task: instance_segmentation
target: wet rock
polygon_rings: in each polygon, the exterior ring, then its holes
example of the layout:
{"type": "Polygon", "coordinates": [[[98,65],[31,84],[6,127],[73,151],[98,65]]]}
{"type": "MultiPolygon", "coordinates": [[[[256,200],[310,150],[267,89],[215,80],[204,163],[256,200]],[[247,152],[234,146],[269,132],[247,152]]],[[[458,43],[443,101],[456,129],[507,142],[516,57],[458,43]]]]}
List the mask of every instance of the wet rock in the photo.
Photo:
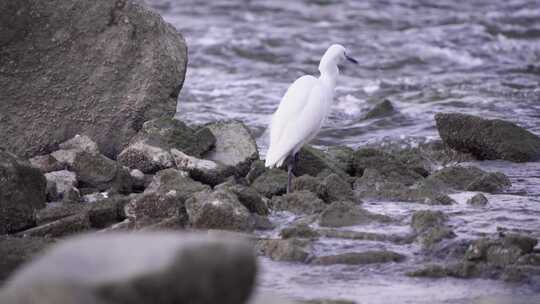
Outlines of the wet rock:
{"type": "Polygon", "coordinates": [[[464,259],[466,260],[478,262],[485,262],[488,264],[503,268],[516,263],[520,257],[532,252],[537,243],[536,239],[525,236],[513,234],[508,234],[497,239],[483,238],[473,241],[465,254],[464,259]]]}
{"type": "Polygon", "coordinates": [[[250,231],[254,229],[254,222],[249,212],[245,206],[241,204],[236,195],[230,191],[222,190],[217,190],[212,192],[206,191],[199,192],[185,202],[186,209],[189,217],[189,221],[192,226],[196,228],[233,230],[240,231],[250,231]]]}
{"type": "Polygon", "coordinates": [[[470,278],[481,277],[482,273],[485,269],[477,264],[470,262],[458,262],[453,264],[445,265],[431,264],[417,270],[406,273],[406,275],[413,277],[419,277],[440,278],[448,276],[459,278],[470,278]]]}
{"type": "Polygon", "coordinates": [[[81,199],[80,191],[77,188],[73,187],[66,192],[63,198],[63,201],[67,203],[79,203],[81,199]]]}
{"type": "Polygon", "coordinates": [[[52,202],[60,199],[57,188],[55,183],[50,181],[47,181],[46,188],[46,201],[48,202],[52,202]]]}
{"type": "Polygon", "coordinates": [[[428,230],[434,227],[444,225],[448,219],[442,211],[421,210],[423,211],[418,211],[413,214],[411,222],[411,225],[415,232],[420,233],[428,230]]]}
{"type": "Polygon", "coordinates": [[[355,197],[361,199],[383,200],[390,201],[416,202],[431,205],[446,205],[453,204],[456,202],[442,192],[436,187],[431,187],[431,185],[426,185],[425,179],[411,186],[407,186],[399,182],[390,182],[375,169],[366,168],[362,177],[356,179],[353,186],[355,197]]]}
{"type": "Polygon", "coordinates": [[[319,192],[322,192],[322,199],[328,203],[338,201],[354,201],[354,194],[352,190],[351,185],[345,180],[336,174],[331,173],[322,180],[319,192]]]}
{"type": "Polygon", "coordinates": [[[40,237],[29,237],[23,238],[7,236],[0,236],[0,282],[4,281],[15,269],[35,256],[54,242],[54,240],[40,237]]]}
{"type": "Polygon", "coordinates": [[[487,251],[488,248],[496,243],[495,241],[488,238],[482,238],[472,242],[464,256],[464,259],[472,261],[477,260],[485,260],[487,251]]]}
{"type": "Polygon", "coordinates": [[[444,239],[454,238],[456,235],[446,223],[448,218],[440,211],[422,210],[414,213],[411,221],[411,225],[415,233],[417,233],[420,237],[421,242],[424,248],[431,249],[436,244],[440,242],[444,239]]]}
{"type": "Polygon", "coordinates": [[[93,228],[101,229],[106,227],[110,225],[121,221],[126,218],[125,210],[125,206],[130,202],[130,197],[126,196],[116,195],[109,198],[97,201],[97,202],[85,205],[89,218],[90,223],[93,228]]]}
{"type": "Polygon", "coordinates": [[[385,99],[370,110],[369,111],[364,117],[364,119],[368,119],[379,118],[388,116],[392,115],[395,111],[394,107],[391,102],[387,99],[385,99]]]}
{"type": "Polygon", "coordinates": [[[131,169],[137,169],[144,173],[154,173],[160,170],[170,168],[174,166],[174,162],[172,157],[168,150],[150,145],[142,141],[137,141],[132,143],[121,152],[118,156],[118,162],[123,165],[131,169]]]}
{"type": "Polygon", "coordinates": [[[145,189],[148,184],[147,185],[147,180],[145,174],[141,171],[137,169],[134,169],[129,172],[133,185],[133,190],[136,191],[141,191],[145,189]]]}
{"type": "Polygon", "coordinates": [[[423,181],[423,186],[426,187],[436,188],[438,190],[445,192],[449,192],[458,190],[473,191],[483,191],[491,193],[500,192],[511,186],[509,179],[503,174],[498,172],[494,173],[486,172],[478,168],[471,166],[466,167],[462,166],[452,166],[441,169],[435,172],[423,181]]]}
{"type": "Polygon", "coordinates": [[[41,225],[58,220],[59,219],[74,215],[80,213],[87,211],[87,206],[84,204],[60,204],[53,206],[49,206],[40,210],[36,212],[35,216],[35,220],[37,225],[41,225]]]}
{"type": "Polygon", "coordinates": [[[304,145],[300,150],[297,155],[297,161],[295,166],[294,171],[295,176],[307,175],[316,176],[326,171],[327,172],[334,173],[338,175],[344,179],[348,181],[350,177],[345,171],[340,168],[340,165],[333,161],[331,157],[327,156],[324,152],[313,147],[309,145],[304,145]]]}
{"type": "MultiPolygon", "coordinates": [[[[0,303],[32,303],[29,299],[36,290],[49,290],[42,294],[39,303],[61,303],[49,301],[51,296],[66,291],[70,294],[74,286],[99,299],[101,304],[108,303],[129,303],[133,304],[154,303],[192,303],[196,304],[213,303],[245,303],[250,295],[255,282],[256,262],[251,246],[247,242],[236,237],[221,234],[219,237],[201,234],[161,233],[113,233],[86,235],[60,243],[41,257],[17,271],[7,282],[1,296],[0,303]]],[[[72,297],[74,301],[60,302],[67,304],[81,303],[81,297],[72,297]]]]}
{"type": "Polygon", "coordinates": [[[235,174],[234,168],[222,165],[210,160],[199,159],[188,155],[176,149],[171,149],[171,154],[178,169],[183,170],[189,173],[190,177],[197,181],[213,186],[223,182],[226,178],[235,174]]]}
{"type": "Polygon", "coordinates": [[[365,224],[375,221],[390,222],[391,218],[384,215],[372,213],[349,202],[335,202],[331,204],[321,213],[319,223],[322,227],[341,227],[365,224]]]}
{"type": "Polygon", "coordinates": [[[197,130],[189,127],[183,122],[173,118],[164,117],[145,122],[141,130],[137,135],[135,141],[143,141],[152,146],[159,147],[165,150],[176,149],[195,157],[200,157],[214,146],[216,139],[209,128],[204,127],[197,130]]]}
{"type": "Polygon", "coordinates": [[[444,239],[448,239],[455,238],[456,234],[452,230],[450,227],[444,226],[440,226],[429,230],[421,234],[421,242],[424,248],[429,249],[433,249],[434,245],[444,240],[444,239]]]}
{"type": "Polygon", "coordinates": [[[165,219],[176,216],[184,218],[184,224],[187,223],[187,215],[184,206],[184,200],[177,190],[168,190],[170,191],[150,192],[146,192],[139,195],[134,198],[126,205],[125,210],[126,216],[133,224],[136,229],[152,225],[153,225],[165,219]]]}
{"type": "Polygon", "coordinates": [[[518,264],[529,265],[536,266],[540,266],[540,253],[529,253],[531,254],[526,254],[520,257],[516,262],[518,264]]]}
{"type": "Polygon", "coordinates": [[[123,150],[118,157],[118,161],[122,164],[132,169],[137,169],[145,173],[150,174],[165,169],[175,167],[175,162],[171,150],[179,151],[186,154],[198,157],[210,149],[215,144],[215,139],[208,128],[203,128],[197,131],[187,126],[182,122],[172,118],[159,118],[145,122],[142,128],[137,135],[131,140],[130,145],[123,150]]]}
{"type": "Polygon", "coordinates": [[[489,246],[486,251],[486,259],[487,263],[500,267],[504,267],[515,263],[524,253],[519,247],[515,246],[501,246],[496,245],[492,246],[489,246]]]}
{"type": "Polygon", "coordinates": [[[262,255],[269,256],[273,260],[282,261],[305,262],[309,255],[309,249],[311,242],[304,239],[291,238],[287,239],[274,239],[262,240],[257,243],[257,248],[262,255]]]}
{"type": "Polygon", "coordinates": [[[181,199],[183,201],[189,198],[194,194],[198,192],[211,189],[210,187],[201,183],[191,179],[186,172],[174,169],[165,169],[157,173],[148,187],[147,186],[146,192],[153,192],[166,193],[172,190],[175,190],[181,199]]]}
{"type": "Polygon", "coordinates": [[[275,226],[272,222],[267,216],[263,216],[258,214],[252,214],[252,217],[254,221],[254,228],[257,230],[272,230],[276,227],[275,226]]]}
{"type": "Polygon", "coordinates": [[[57,162],[61,164],[62,167],[67,169],[71,166],[73,166],[74,161],[77,154],[78,153],[82,151],[72,150],[56,150],[50,154],[53,158],[57,160],[57,162]]]}
{"type": "Polygon", "coordinates": [[[415,235],[407,235],[389,234],[368,232],[358,231],[353,231],[333,229],[318,229],[317,232],[319,235],[329,238],[337,238],[355,240],[359,240],[382,241],[380,242],[387,241],[399,244],[409,244],[413,242],[415,238],[415,235]]]}
{"type": "Polygon", "coordinates": [[[476,167],[450,166],[441,169],[433,173],[427,180],[439,182],[443,185],[456,189],[464,189],[475,179],[483,175],[484,172],[476,167]]]}
{"type": "Polygon", "coordinates": [[[337,166],[348,174],[352,175],[354,174],[353,163],[354,151],[352,148],[345,146],[330,146],[326,152],[326,154],[331,161],[337,166]]]}
{"type": "MultiPolygon", "coordinates": [[[[456,204],[457,202],[446,194],[441,194],[433,193],[435,194],[427,193],[426,193],[424,201],[425,204],[432,205],[449,205],[456,204]]],[[[422,195],[422,192],[420,192],[420,195],[422,195]]]]}
{"type": "Polygon", "coordinates": [[[99,149],[97,144],[89,137],[85,135],[80,135],[78,134],[64,142],[59,144],[59,148],[62,150],[74,150],[80,152],[87,152],[94,155],[99,154],[99,149]]]}
{"type": "Polygon", "coordinates": [[[301,238],[314,239],[319,237],[320,235],[319,233],[308,225],[306,224],[298,224],[293,226],[284,228],[281,230],[280,235],[283,239],[296,238],[301,238]]]}
{"type": "Polygon", "coordinates": [[[54,171],[59,171],[65,169],[65,165],[64,165],[51,155],[47,154],[48,155],[41,155],[33,157],[29,159],[31,165],[39,169],[42,173],[46,173],[54,171]]]}
{"type": "Polygon", "coordinates": [[[385,182],[399,183],[408,186],[412,185],[423,178],[423,176],[405,166],[391,155],[380,150],[369,148],[365,148],[355,151],[353,164],[355,175],[360,177],[363,176],[366,169],[370,169],[377,172],[385,182]]]}
{"type": "Polygon", "coordinates": [[[470,191],[478,191],[490,193],[496,193],[501,192],[510,187],[511,183],[508,177],[502,173],[497,172],[495,173],[489,173],[482,176],[474,180],[467,186],[465,190],[470,191]]]}
{"type": "Polygon", "coordinates": [[[280,195],[286,193],[287,181],[287,173],[282,170],[278,169],[272,169],[268,170],[255,179],[251,185],[252,189],[253,188],[261,194],[269,198],[271,198],[276,195],[280,195]]]}
{"type": "Polygon", "coordinates": [[[125,218],[124,208],[129,201],[129,197],[120,195],[116,195],[109,198],[102,199],[92,203],[72,204],[66,204],[66,203],[48,207],[36,213],[36,221],[38,225],[40,225],[76,214],[87,213],[92,228],[103,228],[111,224],[121,221],[125,218]]]}
{"type": "Polygon", "coordinates": [[[503,246],[516,246],[521,249],[524,253],[531,253],[535,247],[538,243],[538,240],[534,238],[527,236],[516,234],[507,234],[503,236],[501,241],[503,246]]]}
{"type": "Polygon", "coordinates": [[[7,151],[0,149],[0,234],[15,232],[32,226],[34,221],[33,215],[35,211],[45,207],[47,182],[43,174],[40,170],[23,161],[7,151]]]}
{"type": "Polygon", "coordinates": [[[311,261],[311,264],[320,265],[332,265],[336,264],[357,265],[373,264],[377,263],[400,262],[405,260],[405,256],[401,254],[395,252],[383,250],[379,251],[371,250],[373,251],[357,252],[353,252],[334,255],[317,257],[311,261]]]}
{"type": "Polygon", "coordinates": [[[44,224],[18,233],[17,236],[32,237],[60,237],[77,233],[91,229],[89,218],[87,213],[80,213],[74,215],[59,219],[55,221],[44,224]]]}
{"type": "Polygon", "coordinates": [[[429,176],[434,169],[434,168],[438,166],[439,162],[436,157],[431,154],[435,153],[428,148],[425,144],[421,146],[406,148],[395,151],[392,155],[400,162],[408,168],[424,177],[429,176]]]}
{"type": "Polygon", "coordinates": [[[252,184],[255,180],[257,178],[262,175],[262,174],[268,170],[264,165],[264,161],[260,160],[255,160],[257,161],[252,162],[250,169],[247,175],[246,176],[246,180],[248,184],[252,184]]]}
{"type": "Polygon", "coordinates": [[[165,231],[182,230],[184,229],[186,225],[186,221],[185,217],[177,215],[171,217],[163,219],[154,224],[149,225],[142,228],[138,231],[146,232],[151,231],[149,232],[156,231],[165,231]]]}
{"type": "Polygon", "coordinates": [[[214,148],[204,155],[205,159],[211,160],[226,166],[234,167],[238,176],[245,176],[250,169],[251,163],[259,158],[258,148],[254,138],[249,130],[242,122],[234,120],[223,121],[207,124],[206,126],[216,139],[214,148]]]}
{"type": "Polygon", "coordinates": [[[133,192],[133,179],[128,168],[123,166],[119,166],[115,177],[109,186],[107,192],[111,194],[120,194],[125,195],[129,194],[133,192]]]}
{"type": "Polygon", "coordinates": [[[315,193],[319,198],[323,199],[327,204],[336,201],[354,201],[354,194],[352,190],[351,185],[336,174],[332,173],[324,174],[320,177],[313,177],[309,175],[304,175],[294,178],[292,182],[292,187],[293,191],[298,191],[303,190],[315,193]]]}
{"type": "Polygon", "coordinates": [[[272,199],[272,205],[275,210],[282,211],[287,211],[291,212],[295,214],[311,214],[318,213],[324,210],[327,205],[313,193],[305,190],[301,190],[280,196],[274,196],[272,199]]]}
{"type": "Polygon", "coordinates": [[[309,175],[303,175],[292,179],[292,187],[293,191],[299,191],[303,190],[312,192],[318,195],[321,199],[324,195],[325,189],[323,189],[319,182],[319,179],[309,175]]]}
{"type": "Polygon", "coordinates": [[[60,170],[62,171],[57,171],[45,173],[45,178],[48,180],[46,181],[52,183],[55,185],[57,192],[59,200],[60,199],[64,198],[68,193],[73,188],[77,186],[77,179],[75,173],[67,170],[60,170]]]}
{"type": "Polygon", "coordinates": [[[445,266],[436,264],[431,264],[423,267],[417,270],[411,271],[406,273],[407,276],[414,277],[419,277],[440,278],[445,277],[449,275],[449,273],[445,266]]]}
{"type": "Polygon", "coordinates": [[[456,150],[473,154],[479,159],[501,159],[510,161],[521,162],[532,161],[540,158],[540,138],[532,133],[510,122],[497,119],[490,120],[470,115],[458,113],[437,113],[435,117],[436,122],[439,133],[444,142],[456,150]]]}
{"type": "Polygon", "coordinates": [[[0,78],[0,99],[7,101],[0,105],[0,127],[3,131],[0,136],[0,142],[15,149],[15,153],[22,156],[31,156],[50,151],[63,141],[77,134],[85,134],[95,140],[106,156],[114,158],[141,127],[143,122],[156,117],[173,116],[176,110],[177,97],[183,82],[187,60],[187,52],[184,40],[175,28],[163,21],[160,16],[152,12],[136,1],[84,1],[68,2],[57,0],[38,3],[20,1],[3,9],[2,20],[8,20],[5,25],[13,30],[11,38],[3,43],[3,55],[0,61],[5,77],[0,78]],[[54,106],[47,102],[54,100],[54,106]]]}
{"type": "Polygon", "coordinates": [[[458,260],[462,259],[465,253],[470,245],[471,241],[466,239],[453,238],[455,239],[450,240],[437,244],[431,248],[429,252],[426,252],[432,257],[441,260],[447,259],[448,260],[458,260]]]}
{"type": "Polygon", "coordinates": [[[77,179],[82,186],[96,188],[101,191],[108,189],[115,181],[115,179],[119,170],[119,166],[112,160],[100,154],[92,154],[88,152],[77,152],[72,166],[69,169],[76,173],[77,179]]]}
{"type": "Polygon", "coordinates": [[[215,187],[215,189],[223,188],[228,190],[232,192],[237,196],[239,200],[251,213],[255,213],[262,216],[266,216],[270,213],[269,209],[265,201],[261,195],[253,188],[238,184],[231,185],[227,185],[223,184],[215,187]]]}
{"type": "Polygon", "coordinates": [[[467,200],[467,204],[476,207],[482,207],[487,205],[488,203],[488,199],[483,194],[479,193],[477,194],[474,195],[474,196],[467,200]]]}

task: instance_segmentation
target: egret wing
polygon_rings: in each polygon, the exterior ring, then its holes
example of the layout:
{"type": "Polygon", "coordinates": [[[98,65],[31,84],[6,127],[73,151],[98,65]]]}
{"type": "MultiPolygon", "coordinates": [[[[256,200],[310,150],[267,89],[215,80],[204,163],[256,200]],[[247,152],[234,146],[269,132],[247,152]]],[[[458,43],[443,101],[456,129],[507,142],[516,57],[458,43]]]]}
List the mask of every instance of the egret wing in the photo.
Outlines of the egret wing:
{"type": "Polygon", "coordinates": [[[297,149],[312,138],[319,130],[324,119],[326,112],[324,108],[325,100],[325,96],[321,87],[315,82],[309,89],[307,94],[302,101],[303,107],[291,117],[285,121],[278,121],[281,126],[280,132],[282,133],[273,141],[267,155],[267,165],[281,165],[284,160],[292,151],[297,149]]]}
{"type": "Polygon", "coordinates": [[[276,160],[273,159],[274,152],[278,147],[278,143],[281,137],[285,135],[284,131],[288,124],[298,118],[302,110],[307,103],[311,90],[318,80],[310,74],[299,78],[290,86],[281,101],[278,108],[272,117],[270,127],[270,144],[266,159],[266,165],[269,166],[275,165],[276,160]]]}

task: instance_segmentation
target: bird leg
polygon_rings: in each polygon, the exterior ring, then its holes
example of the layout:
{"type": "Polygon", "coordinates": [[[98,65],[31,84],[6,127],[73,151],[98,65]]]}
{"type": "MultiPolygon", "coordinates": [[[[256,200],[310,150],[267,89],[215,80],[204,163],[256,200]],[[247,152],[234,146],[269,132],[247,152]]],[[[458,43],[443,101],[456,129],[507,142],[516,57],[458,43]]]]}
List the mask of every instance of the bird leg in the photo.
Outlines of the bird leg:
{"type": "Polygon", "coordinates": [[[297,157],[297,153],[293,155],[289,155],[287,159],[288,176],[287,187],[286,192],[287,194],[292,192],[291,185],[292,187],[292,181],[293,171],[296,161],[297,157]]]}

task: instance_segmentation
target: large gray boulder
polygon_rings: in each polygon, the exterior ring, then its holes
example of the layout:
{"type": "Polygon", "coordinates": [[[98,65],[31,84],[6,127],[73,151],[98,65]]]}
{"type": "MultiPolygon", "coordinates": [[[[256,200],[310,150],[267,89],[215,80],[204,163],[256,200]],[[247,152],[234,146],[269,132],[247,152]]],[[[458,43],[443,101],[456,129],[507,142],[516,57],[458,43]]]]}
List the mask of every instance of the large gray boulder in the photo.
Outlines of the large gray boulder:
{"type": "Polygon", "coordinates": [[[235,237],[222,235],[214,236],[199,234],[188,234],[148,233],[128,234],[111,233],[81,236],[64,242],[50,250],[44,255],[18,270],[6,283],[0,294],[0,302],[16,304],[29,303],[63,304],[90,303],[140,304],[153,303],[191,303],[195,304],[228,303],[234,304],[245,303],[250,295],[255,281],[256,263],[252,248],[248,243],[235,237]],[[84,298],[67,296],[75,293],[86,295],[84,298]],[[61,301],[57,300],[60,294],[65,294],[61,301]],[[87,301],[88,297],[94,298],[94,302],[87,301]]]}
{"type": "Polygon", "coordinates": [[[490,120],[470,115],[458,113],[437,113],[435,117],[436,122],[439,133],[443,141],[448,145],[456,150],[472,154],[479,159],[501,159],[510,161],[521,162],[533,161],[540,159],[540,137],[510,122],[498,119],[490,120]]]}
{"type": "Polygon", "coordinates": [[[46,178],[40,170],[23,161],[7,151],[0,149],[0,234],[8,233],[18,231],[33,225],[34,220],[33,215],[36,210],[45,207],[46,195],[46,178]]]}
{"type": "Polygon", "coordinates": [[[177,97],[183,83],[187,60],[187,49],[182,36],[170,25],[164,22],[160,16],[144,7],[141,1],[77,0],[70,1],[58,0],[44,1],[34,0],[0,1],[0,88],[0,130],[0,143],[14,149],[14,153],[25,157],[52,151],[60,143],[76,134],[85,134],[96,140],[102,152],[110,157],[116,156],[147,120],[163,116],[173,116],[176,110],[177,97]]]}

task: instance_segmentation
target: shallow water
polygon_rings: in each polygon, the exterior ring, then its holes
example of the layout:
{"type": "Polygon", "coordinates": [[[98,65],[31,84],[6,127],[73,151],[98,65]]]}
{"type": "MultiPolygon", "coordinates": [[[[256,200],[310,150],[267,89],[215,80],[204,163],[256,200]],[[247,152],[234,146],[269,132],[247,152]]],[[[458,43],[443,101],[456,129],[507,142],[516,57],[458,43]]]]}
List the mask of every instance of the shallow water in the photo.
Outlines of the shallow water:
{"type": "MultiPolygon", "coordinates": [[[[182,32],[189,46],[189,65],[185,83],[179,98],[178,118],[196,124],[222,119],[238,118],[248,124],[259,138],[261,150],[265,150],[264,132],[271,114],[290,83],[302,74],[317,74],[318,59],[331,43],[342,43],[359,62],[359,66],[346,66],[342,69],[330,118],[314,142],[318,145],[348,145],[354,147],[388,138],[438,138],[433,116],[440,111],[461,112],[510,120],[540,135],[540,3],[536,0],[485,1],[436,1],[408,0],[386,1],[323,0],[309,1],[211,1],[147,0],[164,18],[182,32]],[[363,120],[366,110],[387,98],[398,108],[398,114],[386,118],[363,120]]],[[[316,267],[287,263],[277,263],[262,258],[263,273],[259,289],[298,298],[336,297],[356,300],[360,303],[540,303],[530,295],[540,293],[539,286],[521,286],[486,280],[436,280],[407,278],[402,274],[422,259],[417,245],[396,245],[389,243],[324,239],[316,244],[315,252],[329,254],[345,250],[392,249],[408,255],[406,263],[355,267],[316,267]]],[[[475,193],[461,193],[454,196],[459,205],[439,207],[448,214],[459,238],[468,239],[503,230],[524,231],[540,238],[540,163],[513,164],[508,162],[493,161],[474,163],[487,170],[504,172],[512,179],[513,187],[505,195],[487,195],[491,205],[483,210],[470,207],[464,201],[475,193]]],[[[352,227],[361,231],[408,233],[411,212],[428,207],[419,204],[367,203],[366,209],[390,215],[400,220],[398,224],[381,227],[352,227]]],[[[287,222],[291,217],[276,215],[275,221],[287,222]]]]}

